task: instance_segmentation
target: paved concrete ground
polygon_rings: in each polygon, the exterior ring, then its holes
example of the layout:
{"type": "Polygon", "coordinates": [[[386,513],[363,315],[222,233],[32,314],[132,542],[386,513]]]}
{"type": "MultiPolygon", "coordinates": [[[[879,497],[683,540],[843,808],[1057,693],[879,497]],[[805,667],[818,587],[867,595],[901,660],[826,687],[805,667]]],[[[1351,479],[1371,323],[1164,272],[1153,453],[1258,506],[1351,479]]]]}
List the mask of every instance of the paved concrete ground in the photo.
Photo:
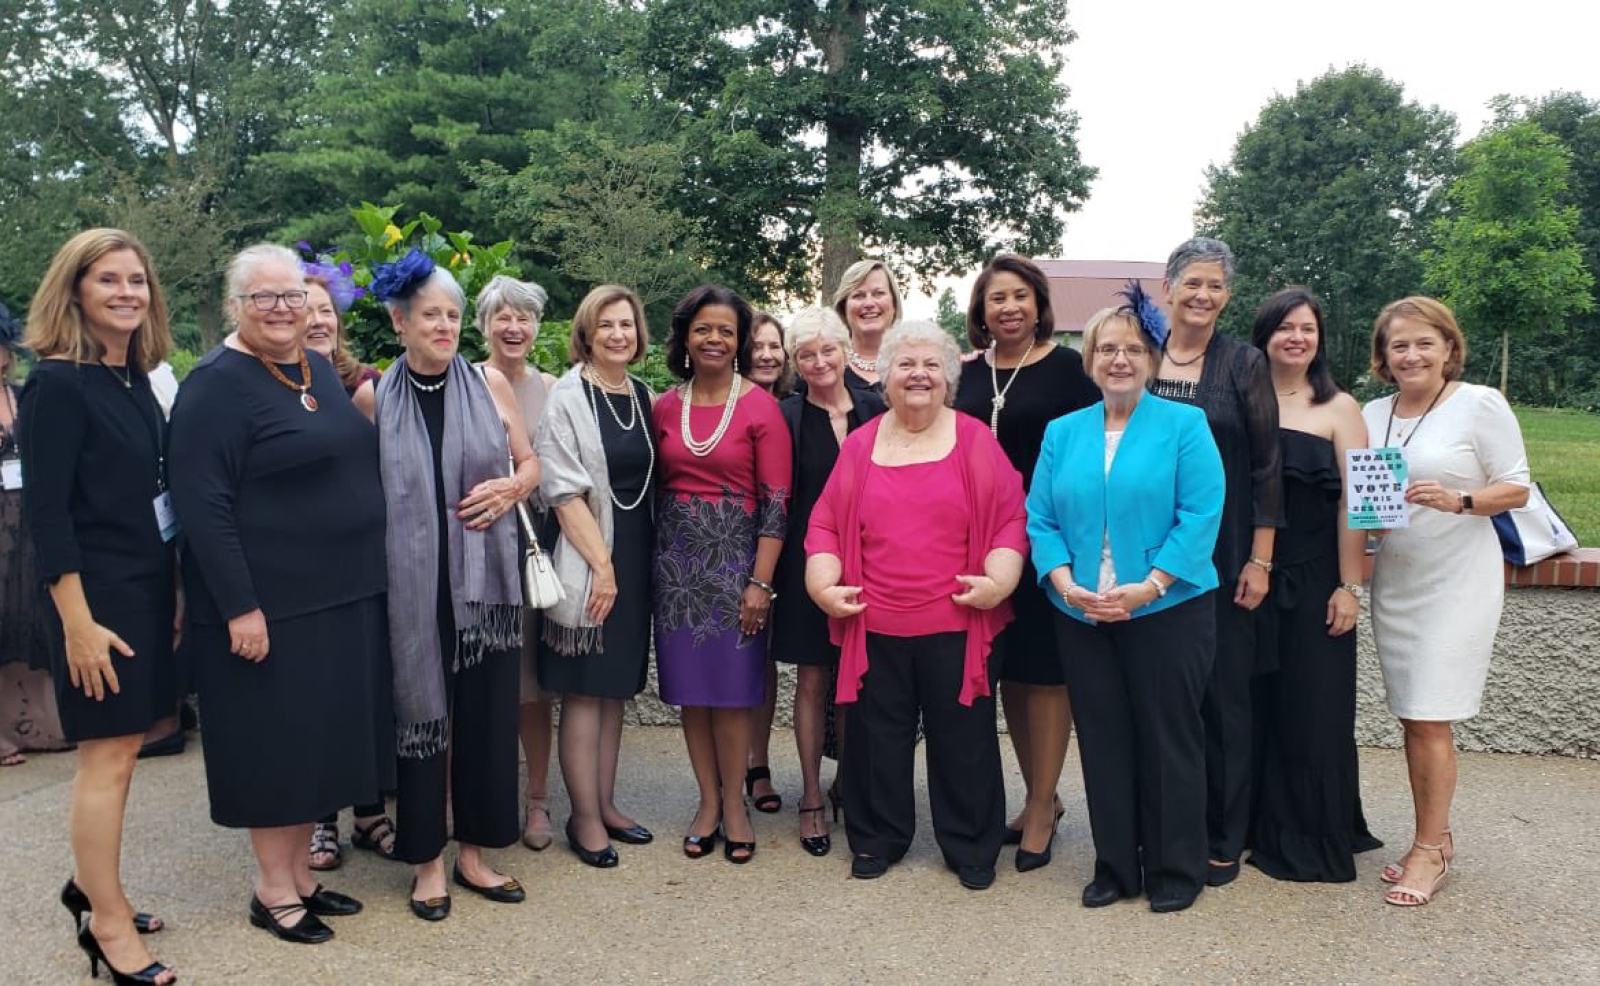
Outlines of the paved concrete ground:
{"type": "MultiPolygon", "coordinates": [[[[529,901],[501,906],[457,892],[453,917],[437,926],[419,922],[406,910],[407,868],[346,850],[347,863],[327,883],[366,900],[365,914],[335,922],[338,938],[316,948],[282,944],[245,924],[251,872],[246,835],[209,824],[200,751],[139,765],[125,839],[124,873],[131,898],[169,923],[151,942],[187,983],[453,984],[996,983],[1588,983],[1600,983],[1600,839],[1600,762],[1481,754],[1463,756],[1457,812],[1457,874],[1432,906],[1405,911],[1382,904],[1377,874],[1410,832],[1403,759],[1393,750],[1362,753],[1367,812],[1374,831],[1392,846],[1361,858],[1359,882],[1335,886],[1279,884],[1248,867],[1235,885],[1208,893],[1187,913],[1157,916],[1135,902],[1089,912],[1076,903],[1092,857],[1075,756],[1060,787],[1067,810],[1051,867],[1019,876],[1005,852],[997,885],[983,894],[964,891],[942,867],[923,812],[917,843],[906,862],[875,883],[851,881],[841,833],[831,857],[813,860],[795,842],[793,753],[773,742],[784,814],[755,816],[761,851],[749,866],[683,858],[677,846],[695,799],[679,735],[672,729],[630,729],[624,738],[624,804],[660,837],[652,847],[623,847],[620,868],[602,872],[582,866],[560,843],[537,855],[517,846],[495,854],[495,862],[529,886],[529,901]]],[[[26,767],[0,769],[0,888],[0,968],[7,983],[67,983],[88,980],[55,895],[70,865],[63,829],[73,758],[34,754],[26,767]]],[[[559,827],[566,808],[559,792],[552,806],[559,827]]],[[[1021,788],[1008,752],[1010,795],[1021,788]]]]}

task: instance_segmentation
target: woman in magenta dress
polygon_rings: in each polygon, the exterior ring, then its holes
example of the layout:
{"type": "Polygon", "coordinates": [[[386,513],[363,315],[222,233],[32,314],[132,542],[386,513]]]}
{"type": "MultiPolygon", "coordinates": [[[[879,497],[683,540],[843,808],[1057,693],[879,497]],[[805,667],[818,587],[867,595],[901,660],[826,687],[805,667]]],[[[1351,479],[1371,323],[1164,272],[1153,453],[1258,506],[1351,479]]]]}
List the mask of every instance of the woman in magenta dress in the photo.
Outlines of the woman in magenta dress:
{"type": "Polygon", "coordinates": [[[772,579],[786,528],[786,504],[792,469],[789,437],[775,398],[739,375],[750,366],[751,308],[737,293],[713,284],[693,289],[675,308],[667,351],[668,368],[686,382],[662,395],[653,409],[660,475],[657,523],[655,641],[661,699],[682,708],[683,729],[700,796],[699,807],[682,849],[696,859],[713,852],[720,826],[728,840],[723,854],[732,862],[746,863],[756,851],[753,830],[742,797],[753,710],[764,702],[768,614],[774,593],[772,579]]]}

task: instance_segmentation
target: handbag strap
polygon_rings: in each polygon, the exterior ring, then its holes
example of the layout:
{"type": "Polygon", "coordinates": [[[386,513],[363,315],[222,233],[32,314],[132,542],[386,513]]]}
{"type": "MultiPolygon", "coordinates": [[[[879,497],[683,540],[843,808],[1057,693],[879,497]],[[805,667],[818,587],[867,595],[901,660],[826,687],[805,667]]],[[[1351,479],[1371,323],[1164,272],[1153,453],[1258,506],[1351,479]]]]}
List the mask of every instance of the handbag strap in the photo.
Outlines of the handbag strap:
{"type": "Polygon", "coordinates": [[[515,509],[530,546],[529,550],[535,553],[540,553],[541,549],[524,502],[518,502],[515,509]]]}

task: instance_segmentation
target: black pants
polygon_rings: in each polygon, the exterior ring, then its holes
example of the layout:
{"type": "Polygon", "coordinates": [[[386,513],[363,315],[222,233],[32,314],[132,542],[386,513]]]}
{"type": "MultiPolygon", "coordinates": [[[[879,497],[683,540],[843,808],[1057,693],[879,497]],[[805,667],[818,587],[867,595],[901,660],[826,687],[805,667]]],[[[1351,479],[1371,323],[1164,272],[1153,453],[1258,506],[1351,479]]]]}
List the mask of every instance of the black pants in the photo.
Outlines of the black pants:
{"type": "MultiPolygon", "coordinates": [[[[386,814],[386,804],[382,800],[368,805],[359,805],[353,806],[353,812],[356,817],[372,817],[386,814]]],[[[318,820],[320,823],[337,824],[338,813],[334,812],[318,820]]]]}
{"type": "Polygon", "coordinates": [[[493,848],[515,844],[520,833],[519,806],[518,724],[520,667],[518,651],[490,651],[478,664],[452,673],[447,662],[445,678],[451,723],[448,750],[424,759],[400,758],[398,762],[398,797],[396,807],[396,858],[413,865],[428,862],[440,855],[450,834],[458,842],[493,848]],[[447,832],[446,810],[447,783],[454,831],[447,832]]]}
{"type": "Polygon", "coordinates": [[[969,707],[959,704],[966,634],[941,633],[912,638],[867,634],[869,666],[856,702],[844,706],[849,740],[840,760],[847,815],[846,830],[852,853],[898,860],[907,852],[915,833],[914,758],[919,712],[925,729],[929,799],[936,840],[949,867],[993,867],[1002,845],[1005,802],[993,697],[979,697],[969,707]]]}
{"type": "Polygon", "coordinates": [[[1213,602],[1205,595],[1127,622],[1091,625],[1057,613],[1057,637],[1074,714],[1096,858],[1095,877],[1115,879],[1124,894],[1198,893],[1206,876],[1204,748],[1201,702],[1211,667],[1214,638],[1213,602]]]}
{"type": "Polygon", "coordinates": [[[1226,582],[1214,591],[1215,633],[1215,659],[1205,694],[1203,708],[1205,731],[1206,815],[1210,858],[1222,861],[1238,860],[1246,846],[1252,808],[1252,782],[1255,771],[1256,734],[1253,719],[1252,679],[1257,661],[1256,614],[1233,603],[1237,582],[1226,582]]]}

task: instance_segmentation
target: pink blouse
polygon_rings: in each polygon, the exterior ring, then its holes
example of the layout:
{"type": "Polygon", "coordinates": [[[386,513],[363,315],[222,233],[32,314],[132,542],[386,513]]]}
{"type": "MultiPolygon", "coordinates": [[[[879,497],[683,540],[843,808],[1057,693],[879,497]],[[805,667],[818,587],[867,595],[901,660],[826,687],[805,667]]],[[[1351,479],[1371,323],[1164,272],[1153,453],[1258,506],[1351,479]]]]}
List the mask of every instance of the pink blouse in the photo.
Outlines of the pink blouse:
{"type": "MultiPolygon", "coordinates": [[[[792,453],[790,437],[776,400],[765,391],[745,383],[723,438],[706,457],[694,456],[683,443],[680,426],[681,400],[676,386],[663,393],[653,408],[654,437],[658,451],[659,487],[664,495],[718,500],[730,495],[744,499],[749,510],[759,513],[758,536],[781,538],[785,536],[784,510],[791,483],[792,453]]],[[[690,405],[690,434],[697,442],[709,439],[718,425],[724,408],[690,405]]]]}

